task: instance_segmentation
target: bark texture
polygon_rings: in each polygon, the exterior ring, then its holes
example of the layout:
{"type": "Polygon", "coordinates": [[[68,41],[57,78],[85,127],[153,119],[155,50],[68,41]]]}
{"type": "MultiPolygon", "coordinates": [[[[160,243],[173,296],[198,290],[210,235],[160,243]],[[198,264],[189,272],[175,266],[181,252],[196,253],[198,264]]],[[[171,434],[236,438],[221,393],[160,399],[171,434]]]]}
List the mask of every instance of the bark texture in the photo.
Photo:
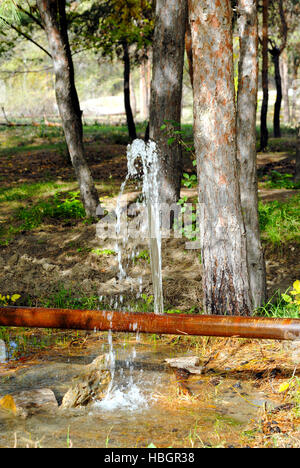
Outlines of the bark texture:
{"type": "Polygon", "coordinates": [[[200,229],[203,269],[204,309],[209,314],[251,315],[250,287],[247,266],[245,230],[241,208],[237,161],[236,121],[232,37],[232,17],[230,0],[218,1],[220,0],[189,0],[190,19],[193,49],[194,85],[194,132],[198,171],[200,211],[200,229]]]}
{"type": "Polygon", "coordinates": [[[172,204],[178,201],[180,194],[182,167],[182,150],[180,144],[175,141],[170,145],[165,133],[161,128],[166,121],[176,121],[180,126],[181,116],[182,87],[185,35],[187,11],[187,0],[156,0],[156,18],[153,49],[153,71],[151,87],[150,118],[150,139],[156,142],[160,152],[160,198],[162,203],[172,204]]]}
{"type": "Polygon", "coordinates": [[[262,37],[262,82],[263,98],[261,110],[261,127],[260,146],[260,150],[263,151],[265,150],[268,144],[268,133],[267,122],[268,102],[269,98],[268,85],[268,66],[269,62],[268,57],[268,21],[269,15],[268,11],[269,5],[269,0],[263,0],[263,14],[262,37]]]}
{"type": "Polygon", "coordinates": [[[99,198],[89,169],[85,159],[83,143],[82,114],[75,85],[74,72],[67,31],[67,23],[65,9],[65,0],[37,0],[37,4],[47,37],[53,62],[55,77],[55,87],[57,103],[69,152],[79,185],[81,196],[87,216],[95,216],[97,207],[99,203],[99,198]]]}
{"type": "Polygon", "coordinates": [[[240,169],[240,186],[242,211],[246,230],[247,250],[247,261],[253,307],[260,307],[266,300],[266,275],[264,258],[260,235],[258,212],[258,201],[256,137],[256,122],[258,79],[258,29],[256,0],[240,0],[238,7],[239,17],[238,21],[240,44],[240,55],[237,112],[237,152],[240,169]]]}

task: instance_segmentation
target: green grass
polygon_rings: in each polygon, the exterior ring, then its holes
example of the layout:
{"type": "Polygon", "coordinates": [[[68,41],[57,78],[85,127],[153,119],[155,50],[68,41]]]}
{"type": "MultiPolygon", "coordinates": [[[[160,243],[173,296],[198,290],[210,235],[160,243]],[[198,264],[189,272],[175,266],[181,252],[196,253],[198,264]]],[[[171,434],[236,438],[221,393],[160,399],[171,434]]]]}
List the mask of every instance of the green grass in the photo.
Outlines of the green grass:
{"type": "Polygon", "coordinates": [[[29,183],[25,183],[11,187],[6,187],[0,188],[0,203],[26,200],[30,198],[37,197],[41,196],[52,191],[56,191],[64,188],[65,184],[59,184],[53,181],[47,181],[45,182],[29,183]]]}
{"type": "Polygon", "coordinates": [[[21,207],[17,209],[15,213],[16,219],[21,221],[22,223],[20,227],[21,230],[29,230],[41,225],[45,219],[49,218],[58,219],[62,219],[66,221],[73,219],[83,219],[85,216],[85,211],[79,197],[79,192],[69,192],[68,194],[62,193],[57,193],[52,197],[47,200],[42,200],[30,207],[21,207]]]}
{"type": "Polygon", "coordinates": [[[294,182],[293,178],[294,178],[293,174],[285,173],[281,173],[275,170],[274,170],[267,176],[266,180],[265,185],[267,188],[278,189],[300,189],[300,182],[294,182]]]}
{"type": "Polygon", "coordinates": [[[40,299],[40,306],[48,308],[59,308],[72,309],[93,310],[97,310],[101,309],[103,305],[100,301],[98,295],[87,296],[79,290],[75,292],[75,291],[66,288],[62,285],[58,291],[45,298],[45,297],[40,299]]]}
{"type": "Polygon", "coordinates": [[[277,291],[271,299],[263,306],[257,309],[255,315],[267,317],[272,318],[295,318],[300,319],[300,310],[298,306],[294,304],[289,304],[285,301],[281,292],[277,291]]]}
{"type": "Polygon", "coordinates": [[[259,214],[260,226],[263,240],[274,245],[278,245],[293,242],[299,243],[300,237],[300,194],[298,194],[286,201],[273,201],[266,203],[259,202],[259,214]]]}

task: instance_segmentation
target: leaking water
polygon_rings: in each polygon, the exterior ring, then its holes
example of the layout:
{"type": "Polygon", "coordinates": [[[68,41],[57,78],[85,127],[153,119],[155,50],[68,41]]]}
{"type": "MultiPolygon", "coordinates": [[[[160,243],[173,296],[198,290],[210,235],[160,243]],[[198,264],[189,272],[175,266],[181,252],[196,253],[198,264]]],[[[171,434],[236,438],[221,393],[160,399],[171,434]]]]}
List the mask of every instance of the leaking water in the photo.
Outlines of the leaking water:
{"type": "MultiPolygon", "coordinates": [[[[140,139],[136,139],[132,144],[128,146],[127,154],[128,166],[128,173],[121,187],[117,202],[116,213],[116,235],[117,239],[116,248],[119,267],[119,280],[127,279],[126,268],[124,264],[124,252],[128,243],[130,232],[127,228],[127,217],[124,210],[121,205],[122,198],[127,183],[130,178],[139,178],[142,171],[142,188],[143,200],[140,210],[147,213],[147,229],[144,222],[139,225],[140,231],[138,237],[134,231],[135,236],[139,239],[147,237],[149,241],[150,256],[154,301],[154,312],[157,314],[162,314],[164,310],[163,300],[162,277],[161,240],[158,176],[159,172],[158,154],[155,142],[151,141],[147,143],[140,139]],[[142,164],[142,170],[140,172],[138,164],[140,160],[142,164]]],[[[140,291],[142,284],[142,278],[139,278],[140,291]]],[[[131,257],[136,254],[132,251],[131,257]]]]}
{"type": "MultiPolygon", "coordinates": [[[[106,398],[101,402],[97,402],[87,408],[64,411],[56,410],[46,410],[35,411],[25,419],[14,416],[0,409],[0,447],[29,446],[35,444],[45,447],[67,447],[69,443],[76,447],[145,447],[152,443],[159,447],[190,447],[202,443],[219,445],[220,441],[231,444],[237,441],[250,420],[258,415],[259,409],[264,407],[267,398],[239,375],[218,376],[219,386],[215,387],[216,373],[209,373],[193,378],[188,385],[198,397],[195,401],[176,397],[176,387],[173,375],[164,363],[164,358],[182,356],[183,352],[167,345],[158,343],[154,346],[147,342],[134,340],[123,337],[114,343],[114,384],[106,398]]],[[[110,355],[110,346],[105,335],[96,333],[87,348],[78,350],[62,349],[40,357],[36,356],[30,365],[2,375],[0,379],[0,397],[10,393],[46,388],[52,389],[59,403],[76,375],[99,354],[99,348],[110,355]]],[[[0,367],[0,374],[5,368],[3,363],[0,367]]]]}

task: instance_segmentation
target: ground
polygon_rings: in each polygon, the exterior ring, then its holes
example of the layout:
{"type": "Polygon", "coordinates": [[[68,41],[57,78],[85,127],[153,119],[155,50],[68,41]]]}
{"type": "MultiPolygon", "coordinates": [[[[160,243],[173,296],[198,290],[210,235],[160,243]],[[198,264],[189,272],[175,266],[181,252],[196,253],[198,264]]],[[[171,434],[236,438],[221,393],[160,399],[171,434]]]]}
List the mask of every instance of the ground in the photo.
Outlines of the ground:
{"type": "MultiPolygon", "coordinates": [[[[140,242],[128,262],[128,273],[135,281],[121,285],[117,280],[118,261],[115,251],[115,241],[98,239],[96,235],[97,223],[84,217],[72,168],[69,164],[59,128],[54,129],[25,127],[0,130],[0,155],[0,295],[20,294],[17,305],[88,308],[124,307],[128,310],[152,311],[153,301],[148,246],[140,242]],[[142,288],[138,281],[143,277],[142,288]]],[[[281,296],[300,276],[299,217],[299,190],[291,183],[294,166],[294,138],[288,134],[284,139],[272,141],[268,153],[258,154],[258,167],[261,228],[267,268],[268,295],[282,302],[281,296]]],[[[236,355],[234,370],[246,379],[248,371],[252,383],[278,400],[277,409],[263,412],[259,421],[250,425],[243,444],[253,446],[271,446],[275,438],[278,446],[296,446],[299,433],[298,394],[294,383],[284,392],[279,392],[280,385],[292,379],[294,362],[289,346],[278,343],[260,343],[251,341],[209,340],[202,338],[201,353],[213,362],[213,367],[231,367],[230,360],[236,355]]],[[[199,251],[185,249],[186,238],[163,240],[163,284],[166,310],[175,314],[178,310],[195,313],[202,309],[201,262],[199,251]]],[[[114,208],[120,186],[126,175],[126,128],[85,127],[85,139],[87,158],[97,185],[102,204],[109,212],[114,208]]],[[[189,188],[182,186],[182,197],[194,202],[198,194],[192,183],[189,188]]],[[[289,315],[289,310],[276,305],[264,309],[267,314],[280,313],[289,315]]],[[[128,183],[127,194],[132,202],[139,196],[134,183],[128,183]]],[[[185,154],[185,171],[190,176],[194,170],[191,157],[185,154]]],[[[195,342],[184,343],[183,349],[200,346],[195,342]]],[[[180,345],[182,339],[174,337],[168,342],[180,345]]],[[[187,127],[187,141],[191,138],[192,129],[187,127]]],[[[17,356],[14,366],[22,365],[17,356]]],[[[220,379],[218,374],[209,379],[220,379]]]]}

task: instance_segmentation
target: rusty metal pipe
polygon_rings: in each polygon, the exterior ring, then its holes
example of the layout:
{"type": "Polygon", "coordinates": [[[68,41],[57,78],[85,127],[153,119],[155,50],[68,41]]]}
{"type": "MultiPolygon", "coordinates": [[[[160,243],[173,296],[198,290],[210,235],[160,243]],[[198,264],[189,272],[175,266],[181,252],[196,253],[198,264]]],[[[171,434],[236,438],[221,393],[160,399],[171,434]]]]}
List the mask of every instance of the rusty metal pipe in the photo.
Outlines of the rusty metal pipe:
{"type": "Polygon", "coordinates": [[[254,317],[199,315],[174,315],[168,314],[160,315],[140,313],[129,313],[121,311],[104,311],[36,308],[20,307],[1,307],[0,312],[0,326],[65,329],[88,330],[141,333],[208,336],[290,340],[300,339],[300,319],[281,319],[254,317]]]}

